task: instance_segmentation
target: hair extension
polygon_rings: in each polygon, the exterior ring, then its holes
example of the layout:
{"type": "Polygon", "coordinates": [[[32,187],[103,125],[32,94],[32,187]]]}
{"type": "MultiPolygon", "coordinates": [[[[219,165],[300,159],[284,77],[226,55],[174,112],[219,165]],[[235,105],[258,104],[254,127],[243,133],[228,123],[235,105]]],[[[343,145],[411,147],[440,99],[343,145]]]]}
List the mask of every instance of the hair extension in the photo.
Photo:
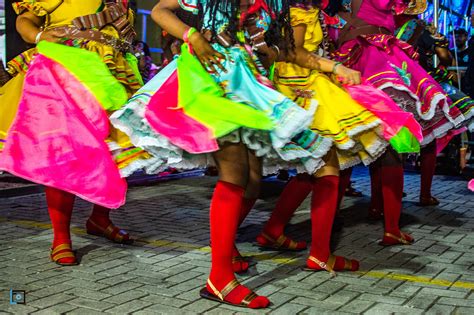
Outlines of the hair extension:
{"type": "MultiPolygon", "coordinates": [[[[212,31],[214,39],[222,30],[218,28],[226,22],[226,30],[230,36],[236,39],[237,34],[240,29],[239,13],[240,9],[240,0],[208,0],[206,6],[200,10],[201,14],[212,18],[205,27],[212,31]],[[220,16],[223,20],[218,20],[220,16]]],[[[276,45],[280,48],[287,51],[294,47],[294,43],[293,34],[290,22],[289,10],[290,6],[290,0],[265,0],[270,10],[275,13],[275,17],[270,24],[265,36],[266,43],[270,45],[276,45]]]]}

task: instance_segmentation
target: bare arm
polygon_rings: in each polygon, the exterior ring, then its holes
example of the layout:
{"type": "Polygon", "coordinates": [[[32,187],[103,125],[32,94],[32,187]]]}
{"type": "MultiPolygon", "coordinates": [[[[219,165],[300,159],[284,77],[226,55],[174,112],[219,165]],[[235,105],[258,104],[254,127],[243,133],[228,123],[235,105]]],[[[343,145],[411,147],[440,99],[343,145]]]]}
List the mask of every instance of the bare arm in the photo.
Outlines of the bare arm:
{"type": "MultiPolygon", "coordinates": [[[[180,39],[183,38],[184,34],[188,31],[190,27],[179,19],[175,14],[174,11],[180,8],[180,6],[177,0],[161,0],[153,9],[151,14],[152,18],[160,27],[173,36],[180,39]]],[[[189,38],[189,42],[193,48],[197,57],[204,66],[213,69],[215,65],[225,71],[219,60],[224,58],[224,56],[214,50],[206,39],[198,32],[194,32],[189,38]]]]}
{"type": "MultiPolygon", "coordinates": [[[[30,12],[25,12],[17,17],[16,24],[16,28],[18,32],[26,43],[35,44],[36,38],[41,31],[41,27],[44,23],[44,18],[36,16],[30,12]]],[[[40,34],[39,40],[44,40],[52,42],[58,42],[64,37],[64,33],[53,29],[51,30],[45,31],[40,34]]]]}
{"type": "Polygon", "coordinates": [[[18,32],[24,41],[34,45],[36,36],[40,31],[40,27],[44,24],[44,19],[40,17],[35,16],[32,12],[25,12],[18,16],[16,22],[16,28],[18,32]]]}
{"type": "Polygon", "coordinates": [[[179,19],[173,12],[180,8],[178,1],[174,0],[161,0],[153,9],[151,15],[152,18],[160,27],[173,36],[179,39],[183,38],[183,36],[187,31],[190,27],[179,19]]]}

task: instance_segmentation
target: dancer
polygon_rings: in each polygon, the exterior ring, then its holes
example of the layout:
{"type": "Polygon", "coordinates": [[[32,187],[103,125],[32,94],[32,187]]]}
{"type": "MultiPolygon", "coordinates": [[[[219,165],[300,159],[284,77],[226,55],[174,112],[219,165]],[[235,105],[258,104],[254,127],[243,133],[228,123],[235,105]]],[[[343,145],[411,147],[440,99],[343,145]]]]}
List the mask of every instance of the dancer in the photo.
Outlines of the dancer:
{"type": "MultiPolygon", "coordinates": [[[[397,16],[396,20],[400,26],[396,33],[398,38],[405,41],[414,46],[419,53],[419,63],[441,86],[453,102],[451,106],[458,108],[461,111],[465,118],[463,125],[474,129],[474,102],[471,98],[455,87],[457,79],[457,74],[446,69],[453,64],[453,59],[448,49],[449,43],[446,37],[438,34],[436,29],[431,26],[427,25],[425,21],[420,20],[413,14],[420,14],[425,8],[417,11],[415,7],[405,11],[403,15],[397,16]],[[436,54],[440,62],[438,66],[434,65],[433,61],[436,54]]],[[[421,173],[420,206],[429,206],[438,205],[439,201],[431,195],[431,187],[436,165],[436,156],[448,143],[456,133],[462,133],[465,128],[458,128],[457,130],[453,130],[449,135],[432,142],[421,149],[421,173]]]]}
{"type": "Polygon", "coordinates": [[[326,270],[331,273],[340,270],[358,270],[359,263],[355,260],[350,260],[343,257],[332,255],[330,251],[330,237],[338,201],[339,167],[344,169],[363,161],[367,164],[377,159],[384,151],[388,144],[381,136],[381,121],[374,115],[351,98],[349,94],[332,82],[324,73],[332,73],[346,84],[360,84],[360,73],[349,69],[336,62],[316,55],[323,40],[322,16],[319,9],[320,1],[292,1],[292,6],[290,11],[291,23],[295,40],[295,56],[291,62],[280,62],[276,64],[274,81],[279,90],[305,108],[313,102],[317,102],[318,106],[311,128],[321,134],[332,139],[334,144],[333,150],[325,158],[326,164],[312,176],[300,175],[292,179],[283,192],[270,219],[257,239],[259,246],[276,249],[301,250],[306,247],[305,242],[295,242],[284,235],[284,228],[298,206],[311,191],[312,193],[311,209],[312,239],[310,254],[306,262],[308,270],[326,270]],[[301,60],[311,60],[302,64],[301,60]]]}
{"type": "Polygon", "coordinates": [[[261,308],[269,306],[268,298],[257,295],[237,281],[234,274],[235,268],[232,262],[235,252],[234,244],[237,227],[253,206],[258,194],[262,172],[272,172],[288,165],[313,173],[323,164],[322,158],[330,149],[331,141],[307,129],[313,118],[313,112],[301,108],[273,89],[270,82],[263,75],[267,73],[262,64],[270,64],[270,60],[279,54],[285,55],[292,50],[291,38],[283,38],[282,34],[290,35],[288,1],[191,0],[161,0],[152,11],[152,17],[165,31],[187,43],[182,47],[180,57],[173,61],[132,98],[130,103],[111,117],[114,125],[127,133],[136,145],[144,148],[152,157],[147,165],[142,166],[147,172],[158,172],[161,168],[170,166],[179,169],[209,166],[211,155],[217,167],[219,175],[210,206],[210,224],[212,265],[206,287],[201,290],[201,297],[233,305],[251,308],[261,308]],[[200,32],[184,23],[174,13],[179,7],[200,15],[202,28],[200,32]],[[189,53],[191,48],[196,57],[189,53]]]}
{"type": "MultiPolygon", "coordinates": [[[[278,86],[292,95],[296,91],[301,93],[306,89],[313,91],[314,98],[318,99],[320,108],[330,107],[335,113],[340,114],[350,109],[354,111],[363,109],[363,107],[350,98],[348,94],[332,84],[331,99],[324,97],[327,87],[323,88],[322,82],[331,84],[329,80],[316,68],[312,70],[299,68],[295,65],[283,63],[277,67],[276,80],[278,86]],[[294,77],[300,79],[291,81],[287,77],[294,77]],[[334,102],[335,96],[339,96],[338,102],[334,102]]],[[[297,208],[310,192],[312,187],[311,178],[299,176],[292,179],[284,191],[270,219],[265,226],[261,235],[256,240],[261,246],[289,250],[301,250],[305,248],[305,242],[296,242],[283,235],[284,228],[297,208]]],[[[381,155],[374,164],[383,169],[387,178],[384,182],[385,200],[388,204],[383,245],[390,245],[410,243],[413,239],[406,234],[401,232],[398,225],[401,207],[401,191],[392,191],[390,184],[394,180],[399,182],[403,180],[403,173],[396,152],[390,147],[381,157],[382,151],[371,160],[366,158],[362,160],[371,162],[381,155]]],[[[295,42],[297,46],[297,51],[317,51],[319,45],[323,39],[321,28],[322,17],[318,19],[319,10],[314,3],[307,2],[299,3],[292,8],[292,22],[294,26],[295,42]]],[[[414,134],[421,133],[420,127],[413,119],[412,115],[400,115],[401,111],[383,94],[378,93],[369,87],[365,91],[369,92],[366,97],[373,97],[364,101],[368,107],[370,103],[379,103],[385,99],[385,103],[391,103],[395,108],[384,108],[385,125],[389,124],[387,114],[403,118],[398,121],[394,121],[393,125],[402,124],[410,127],[414,134]]],[[[320,197],[327,201],[327,196],[333,196],[336,201],[335,205],[322,202],[312,202],[312,207],[325,207],[333,211],[340,201],[349,182],[350,172],[343,177],[345,185],[339,185],[330,190],[323,189],[320,197]]],[[[326,218],[320,218],[313,223],[313,229],[323,231],[320,225],[330,228],[324,238],[318,240],[313,237],[313,244],[325,243],[329,249],[329,240],[334,212],[326,218]]],[[[350,264],[345,265],[342,258],[331,261],[334,270],[349,269],[356,270],[358,264],[353,264],[351,269],[350,264]]],[[[328,124],[331,115],[322,120],[317,111],[315,119],[320,125],[328,124]]],[[[338,146],[338,152],[340,160],[344,161],[344,151],[338,146]]],[[[312,263],[308,261],[308,268],[319,268],[312,263]]],[[[321,58],[327,63],[338,65],[335,62],[321,58]]],[[[357,144],[359,148],[364,146],[365,142],[357,144]]],[[[354,140],[359,142],[365,138],[361,137],[354,140]]],[[[327,256],[320,258],[323,262],[327,260],[327,256]]],[[[313,190],[313,201],[316,195],[316,190],[313,190]]],[[[306,98],[299,96],[301,101],[306,98]]],[[[417,138],[421,140],[421,134],[417,138]]],[[[382,182],[376,184],[382,186],[382,182]]],[[[326,266],[332,265],[326,262],[326,266]]],[[[352,164],[348,163],[346,167],[352,164]]]]}
{"type": "Polygon", "coordinates": [[[138,69],[132,64],[133,58],[127,51],[135,34],[130,23],[126,1],[94,0],[85,2],[45,0],[14,2],[13,7],[19,15],[17,19],[17,30],[26,42],[38,45],[10,61],[7,67],[12,78],[0,90],[0,169],[46,186],[45,190],[49,214],[52,222],[54,237],[50,256],[51,260],[61,265],[76,265],[77,261],[73,252],[70,234],[70,224],[75,194],[95,204],[86,225],[88,234],[103,236],[117,243],[127,243],[131,241],[129,234],[113,224],[109,218],[110,208],[117,208],[125,202],[126,182],[120,177],[118,165],[126,176],[127,168],[146,156],[141,149],[133,148],[126,136],[110,128],[106,110],[111,111],[122,106],[130,95],[140,87],[138,69]]]}
{"type": "MultiPolygon", "coordinates": [[[[362,75],[369,82],[386,93],[404,110],[413,113],[423,129],[423,140],[420,146],[425,147],[436,139],[446,136],[450,130],[460,125],[465,119],[461,112],[456,108],[450,108],[450,101],[435,80],[428,75],[414,59],[416,55],[412,47],[394,37],[395,23],[392,9],[399,13],[405,9],[407,5],[399,1],[359,0],[354,0],[349,4],[339,0],[333,0],[326,11],[330,14],[337,13],[345,23],[339,34],[338,43],[339,47],[334,57],[353,69],[361,71],[362,75]]],[[[394,176],[385,176],[386,172],[376,168],[371,169],[372,181],[372,208],[379,212],[381,208],[387,214],[386,206],[401,208],[401,200],[398,200],[398,195],[402,195],[403,172],[400,159],[391,158],[392,163],[390,173],[394,176]],[[390,178],[392,183],[386,183],[386,189],[396,193],[396,200],[387,203],[384,189],[379,186],[390,178]]],[[[401,243],[410,242],[410,237],[406,238],[401,234],[394,237],[401,243]]],[[[432,196],[422,196],[430,201],[432,196]]]]}

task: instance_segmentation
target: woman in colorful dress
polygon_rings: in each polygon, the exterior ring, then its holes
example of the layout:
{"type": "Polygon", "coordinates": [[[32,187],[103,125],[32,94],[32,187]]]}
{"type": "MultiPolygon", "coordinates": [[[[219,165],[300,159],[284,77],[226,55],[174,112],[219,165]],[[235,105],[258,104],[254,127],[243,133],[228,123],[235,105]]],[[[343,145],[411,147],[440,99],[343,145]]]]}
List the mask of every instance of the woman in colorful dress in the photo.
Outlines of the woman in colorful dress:
{"type": "MultiPolygon", "coordinates": [[[[453,58],[449,50],[449,42],[446,37],[438,33],[436,29],[429,25],[424,21],[417,18],[416,14],[422,14],[426,8],[426,4],[419,6],[424,2],[417,2],[416,6],[408,8],[403,15],[396,16],[396,22],[400,26],[395,33],[398,38],[414,46],[419,54],[419,63],[440,85],[448,95],[452,102],[451,106],[459,109],[466,118],[462,125],[470,129],[474,129],[474,100],[455,87],[457,84],[457,73],[454,71],[449,71],[447,68],[453,65],[453,58]],[[435,54],[438,58],[439,62],[437,66],[433,63],[435,54]]],[[[448,136],[431,143],[423,148],[420,153],[421,163],[420,162],[421,174],[420,199],[420,206],[426,206],[436,205],[440,202],[431,195],[431,188],[436,165],[436,156],[448,143],[456,133],[461,133],[466,129],[462,127],[452,131],[448,136]]],[[[465,164],[465,156],[463,161],[462,153],[466,153],[466,148],[461,149],[461,159],[460,163],[461,171],[465,164]]]]}
{"type": "Polygon", "coordinates": [[[129,20],[131,16],[128,10],[126,1],[96,0],[87,1],[31,0],[13,3],[13,7],[19,15],[17,19],[17,30],[26,42],[39,45],[23,53],[8,63],[8,70],[12,78],[0,90],[0,169],[40,184],[45,185],[46,197],[54,234],[50,257],[52,261],[62,265],[73,265],[77,264],[70,237],[70,224],[75,196],[79,196],[95,204],[86,225],[88,233],[105,237],[115,242],[126,243],[131,241],[128,233],[115,226],[109,218],[110,208],[117,208],[125,202],[126,184],[117,166],[122,168],[123,175],[127,175],[127,167],[131,166],[144,156],[144,151],[132,147],[126,136],[109,127],[107,112],[122,106],[126,101],[141,85],[137,67],[133,65],[133,57],[127,52],[135,34],[129,20]]]}
{"type": "MultiPolygon", "coordinates": [[[[465,119],[461,112],[455,107],[450,107],[450,101],[441,87],[415,60],[416,54],[413,48],[406,43],[399,40],[393,35],[395,30],[394,12],[401,13],[407,6],[406,2],[390,0],[356,0],[350,1],[332,0],[326,10],[331,15],[338,14],[344,27],[339,31],[338,44],[338,50],[334,55],[335,59],[356,70],[361,71],[362,75],[367,81],[387,94],[404,110],[412,113],[423,128],[423,140],[420,146],[425,147],[434,141],[447,135],[449,131],[461,124],[465,119]]],[[[381,160],[382,165],[371,168],[372,192],[372,203],[371,208],[381,209],[387,214],[387,208],[401,208],[401,203],[403,184],[403,170],[401,160],[397,155],[393,155],[387,160],[381,160]]],[[[391,238],[393,242],[405,244],[411,243],[412,238],[402,233],[395,234],[391,233],[386,239],[391,238]]],[[[431,196],[421,202],[429,202],[433,200],[431,196]]]]}
{"type": "MultiPolygon", "coordinates": [[[[337,76],[348,77],[343,73],[350,73],[354,79],[351,83],[360,84],[359,72],[354,72],[337,62],[316,55],[320,49],[327,53],[324,42],[325,36],[324,18],[319,9],[320,1],[293,1],[290,14],[295,42],[295,60],[308,59],[316,61],[308,67],[302,67],[294,62],[280,62],[276,64],[275,77],[276,86],[289,97],[296,100],[300,106],[305,107],[312,101],[318,101],[318,107],[311,128],[324,136],[333,138],[339,161],[335,164],[328,163],[315,174],[315,178],[299,176],[292,179],[285,189],[270,219],[257,239],[260,246],[286,250],[301,250],[305,248],[305,243],[292,241],[284,235],[284,228],[297,208],[310,192],[313,192],[311,206],[312,234],[312,243],[307,265],[309,270],[326,270],[332,273],[339,270],[349,270],[354,271],[358,269],[359,262],[332,255],[329,248],[331,232],[335,213],[338,203],[338,195],[343,195],[344,191],[339,190],[335,177],[339,175],[339,164],[341,169],[346,169],[363,161],[366,165],[377,160],[383,155],[388,146],[387,141],[380,136],[381,127],[374,123],[379,120],[367,109],[352,98],[349,93],[332,81],[325,73],[332,73],[337,76]]],[[[399,213],[386,215],[390,221],[386,224],[386,233],[399,233],[398,221],[399,213]]],[[[382,93],[377,99],[372,99],[367,102],[377,103],[392,102],[382,93]]],[[[366,87],[367,90],[380,95],[375,88],[366,87]]],[[[402,121],[397,123],[403,125],[402,121]]]]}
{"type": "Polygon", "coordinates": [[[237,253],[234,244],[237,227],[251,209],[258,195],[262,173],[272,173],[283,167],[295,167],[301,172],[315,173],[324,163],[322,157],[328,154],[333,141],[307,129],[313,120],[315,106],[305,110],[294,103],[271,87],[271,82],[264,77],[267,73],[263,64],[268,65],[277,57],[292,56],[291,52],[293,48],[291,38],[284,38],[281,34],[292,34],[289,22],[289,5],[287,1],[271,1],[161,0],[153,10],[152,17],[166,32],[187,42],[196,57],[190,55],[187,46],[183,46],[181,56],[164,69],[130,100],[128,105],[113,115],[112,120],[114,125],[127,133],[135,145],[142,147],[151,155],[150,163],[142,166],[149,172],[158,172],[165,167],[185,168],[206,167],[212,157],[219,171],[219,177],[210,205],[211,269],[206,287],[201,290],[201,297],[238,306],[253,308],[263,308],[269,305],[268,298],[257,295],[237,281],[234,272],[249,267],[241,264],[236,265],[232,263],[237,253]],[[181,7],[200,16],[202,28],[200,32],[184,23],[173,12],[181,7]],[[219,126],[223,122],[234,126],[218,134],[219,126]],[[219,90],[211,97],[208,92],[217,82],[219,90]],[[202,64],[207,71],[198,75],[202,64]],[[199,88],[206,82],[206,89],[199,88]]]}

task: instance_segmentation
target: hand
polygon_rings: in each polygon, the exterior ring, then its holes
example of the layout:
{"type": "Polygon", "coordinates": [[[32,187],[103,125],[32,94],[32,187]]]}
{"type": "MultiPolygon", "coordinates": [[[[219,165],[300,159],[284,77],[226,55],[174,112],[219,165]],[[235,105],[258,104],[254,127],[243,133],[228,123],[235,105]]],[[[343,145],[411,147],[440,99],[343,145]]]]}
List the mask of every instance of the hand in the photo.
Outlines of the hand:
{"type": "Polygon", "coordinates": [[[361,75],[359,71],[356,71],[346,67],[341,64],[339,64],[336,68],[334,73],[339,81],[343,84],[346,85],[356,85],[361,83],[361,75]]]}
{"type": "Polygon", "coordinates": [[[66,33],[63,31],[57,30],[51,29],[53,30],[47,30],[42,33],[38,41],[45,40],[49,42],[57,43],[61,41],[66,37],[66,33]]]}
{"type": "Polygon", "coordinates": [[[221,60],[225,59],[225,56],[214,50],[210,44],[199,32],[195,32],[189,37],[189,41],[196,56],[204,67],[209,69],[212,71],[216,71],[216,66],[223,71],[226,72],[226,70],[222,64],[221,60]]]}

